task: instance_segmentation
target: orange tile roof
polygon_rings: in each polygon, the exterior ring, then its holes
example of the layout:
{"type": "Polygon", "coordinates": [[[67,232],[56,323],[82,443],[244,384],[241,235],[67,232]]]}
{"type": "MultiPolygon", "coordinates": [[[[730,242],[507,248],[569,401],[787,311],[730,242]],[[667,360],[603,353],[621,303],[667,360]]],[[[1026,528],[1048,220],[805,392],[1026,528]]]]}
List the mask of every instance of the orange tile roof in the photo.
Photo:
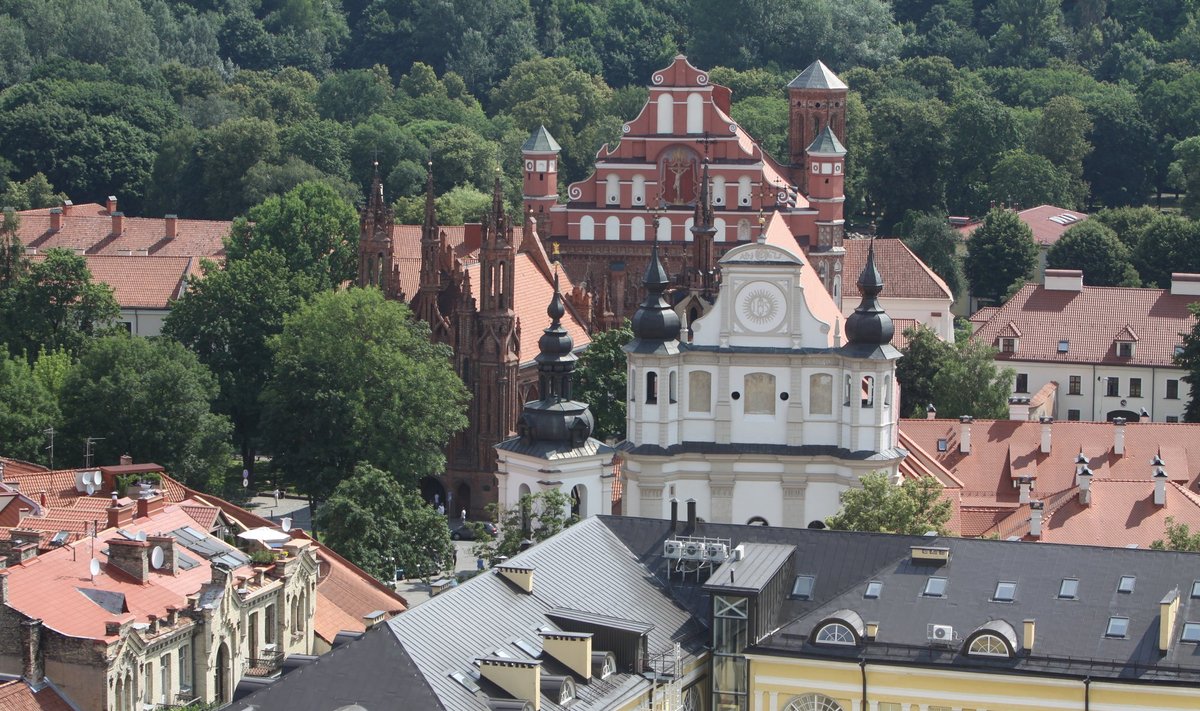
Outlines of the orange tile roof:
{"type": "MultiPolygon", "coordinates": [[[[885,284],[881,298],[951,299],[952,295],[946,283],[909,249],[903,241],[898,239],[875,239],[874,243],[875,249],[875,261],[885,284]]],[[[854,284],[865,265],[872,239],[845,239],[843,245],[846,251],[843,270],[847,284],[854,284]]]]}
{"type": "Polygon", "coordinates": [[[916,328],[922,325],[920,321],[913,319],[897,318],[899,319],[893,319],[894,333],[891,343],[896,349],[903,349],[908,343],[905,333],[906,330],[916,328]]]}
{"type": "Polygon", "coordinates": [[[0,457],[0,463],[3,463],[4,473],[6,477],[29,473],[47,471],[47,468],[41,465],[21,460],[5,457],[0,457]]]}
{"type": "Polygon", "coordinates": [[[1013,485],[1017,476],[1026,475],[1034,478],[1032,498],[1053,503],[1046,512],[1047,522],[1060,521],[1060,530],[1044,540],[1066,543],[1109,545],[1144,544],[1163,536],[1165,515],[1179,512],[1178,521],[1200,523],[1200,495],[1192,494],[1200,482],[1200,425],[1143,422],[1125,425],[1125,455],[1114,454],[1115,427],[1112,423],[1057,421],[1051,425],[1051,452],[1040,453],[1041,423],[1009,420],[979,420],[971,424],[971,453],[958,452],[961,424],[953,420],[901,420],[901,445],[907,447],[914,444],[962,483],[962,536],[997,532],[1004,536],[1027,533],[1028,506],[1019,504],[1019,488],[1013,485]],[[1093,472],[1093,506],[1087,511],[1073,513],[1071,499],[1075,493],[1075,458],[1082,449],[1093,472]],[[1144,503],[1153,491],[1151,459],[1159,453],[1171,478],[1166,508],[1151,512],[1144,503]],[[938,439],[946,439],[946,452],[937,452],[938,439]]]}
{"type": "MultiPolygon", "coordinates": [[[[1071,227],[1088,218],[1087,214],[1049,205],[1043,205],[1019,211],[1018,216],[1032,231],[1034,240],[1043,247],[1052,246],[1071,227]]],[[[982,223],[976,222],[955,228],[967,239],[982,223]]]]}
{"type": "Polygon", "coordinates": [[[1081,291],[1048,289],[1038,284],[1027,284],[976,329],[973,339],[996,348],[1000,336],[1012,337],[1013,330],[1020,339],[1016,353],[998,353],[998,361],[1024,361],[1173,367],[1174,348],[1182,342],[1180,333],[1190,330],[1195,322],[1187,308],[1190,303],[1200,300],[1198,296],[1174,295],[1165,289],[1083,286],[1081,291]],[[1116,342],[1128,329],[1137,334],[1137,344],[1132,358],[1117,357],[1116,342]],[[1068,351],[1060,354],[1057,349],[1060,339],[1069,341],[1068,351]]]}
{"type": "MultiPolygon", "coordinates": [[[[199,259],[192,257],[87,255],[85,259],[93,281],[107,284],[112,288],[117,302],[122,308],[138,308],[167,309],[172,301],[180,297],[186,286],[186,278],[196,272],[199,259]]],[[[44,253],[32,257],[35,261],[44,259],[44,253]]]]}
{"type": "Polygon", "coordinates": [[[24,680],[14,680],[6,682],[0,682],[0,709],[7,711],[73,711],[73,707],[65,701],[55,688],[48,684],[35,692],[24,680]]]}
{"type": "Polygon", "coordinates": [[[124,217],[121,235],[112,235],[113,219],[102,205],[74,205],[63,217],[62,228],[52,232],[49,208],[19,212],[20,222],[18,237],[25,247],[40,252],[57,247],[72,249],[90,254],[113,255],[137,253],[159,256],[219,257],[224,255],[224,238],[229,235],[232,222],[184,219],[176,219],[176,237],[168,240],[165,218],[124,217]]]}
{"type": "MultiPolygon", "coordinates": [[[[150,615],[165,616],[169,607],[183,608],[188,605],[187,596],[195,593],[211,580],[211,564],[201,556],[190,556],[198,563],[194,567],[171,574],[152,572],[149,581],[143,584],[105,563],[107,557],[101,551],[107,541],[121,536],[114,529],[101,530],[95,541],[89,537],[43,553],[28,562],[8,568],[9,605],[25,615],[42,619],[47,627],[67,636],[109,641],[117,638],[106,631],[106,623],[131,618],[145,623],[150,615]],[[128,614],[114,614],[89,600],[80,589],[100,590],[123,595],[128,614]],[[88,571],[94,543],[96,560],[102,561],[100,572],[93,578],[88,571]]],[[[130,533],[144,532],[151,535],[188,526],[196,528],[198,524],[179,505],[170,505],[154,516],[138,519],[122,527],[130,533]]],[[[249,576],[251,567],[240,566],[236,571],[249,576]]]]}

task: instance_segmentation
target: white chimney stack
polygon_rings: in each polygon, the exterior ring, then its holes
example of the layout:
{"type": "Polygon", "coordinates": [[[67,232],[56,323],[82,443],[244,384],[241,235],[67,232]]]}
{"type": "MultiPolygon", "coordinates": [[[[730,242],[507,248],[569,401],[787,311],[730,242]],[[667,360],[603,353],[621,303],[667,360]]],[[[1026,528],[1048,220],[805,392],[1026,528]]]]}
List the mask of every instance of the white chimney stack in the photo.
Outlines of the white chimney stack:
{"type": "Polygon", "coordinates": [[[1018,481],[1019,491],[1019,504],[1025,504],[1030,503],[1031,497],[1032,479],[1029,477],[1020,477],[1018,481]]]}
{"type": "Polygon", "coordinates": [[[1068,291],[1081,292],[1083,285],[1083,274],[1081,270],[1075,269],[1046,269],[1044,275],[1044,289],[1049,290],[1068,291]]]}
{"type": "Polygon", "coordinates": [[[1182,273],[1172,273],[1170,291],[1171,295],[1200,295],[1200,274],[1182,273]]]}
{"type": "Polygon", "coordinates": [[[959,450],[961,453],[968,454],[971,452],[971,425],[973,421],[973,416],[964,415],[960,417],[960,437],[959,450]]]}
{"type": "Polygon", "coordinates": [[[1154,485],[1154,489],[1153,500],[1155,505],[1160,507],[1165,505],[1166,487],[1166,483],[1169,477],[1165,470],[1161,467],[1158,467],[1153,477],[1154,485]]]}
{"type": "Polygon", "coordinates": [[[1079,501],[1084,506],[1090,506],[1091,500],[1091,490],[1090,488],[1093,476],[1092,470],[1085,466],[1077,475],[1076,479],[1079,487],[1079,501]]]}
{"type": "Polygon", "coordinates": [[[1040,451],[1048,455],[1051,451],[1053,418],[1044,416],[1039,419],[1041,426],[1041,436],[1040,451]]]}
{"type": "Polygon", "coordinates": [[[1032,501],[1030,504],[1031,511],[1030,530],[1030,536],[1036,538],[1041,538],[1042,534],[1043,518],[1043,512],[1044,504],[1040,501],[1032,501]]]}
{"type": "Polygon", "coordinates": [[[930,420],[936,419],[937,411],[936,407],[931,403],[927,406],[926,413],[926,418],[930,420]]]}
{"type": "Polygon", "coordinates": [[[1118,417],[1113,419],[1114,429],[1114,440],[1113,453],[1119,456],[1123,456],[1125,451],[1125,431],[1126,419],[1118,417]]]}
{"type": "MultiPolygon", "coordinates": [[[[1076,475],[1078,476],[1084,469],[1088,468],[1089,460],[1081,449],[1075,460],[1076,468],[1076,475]]],[[[1076,483],[1078,484],[1078,479],[1076,479],[1076,483]]]]}

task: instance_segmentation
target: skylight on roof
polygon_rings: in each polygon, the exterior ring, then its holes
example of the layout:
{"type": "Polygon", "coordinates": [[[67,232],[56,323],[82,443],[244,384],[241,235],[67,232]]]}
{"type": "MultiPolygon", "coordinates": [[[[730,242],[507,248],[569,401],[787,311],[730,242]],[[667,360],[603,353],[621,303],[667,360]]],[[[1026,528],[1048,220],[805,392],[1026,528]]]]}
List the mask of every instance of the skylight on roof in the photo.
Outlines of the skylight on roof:
{"type": "Polygon", "coordinates": [[[811,599],[815,581],[815,577],[811,575],[797,575],[794,582],[791,594],[793,598],[807,600],[811,599]]]}
{"type": "Polygon", "coordinates": [[[1194,599],[1196,598],[1200,598],[1200,580],[1195,580],[1192,585],[1190,597],[1194,599]]]}
{"type": "Polygon", "coordinates": [[[1064,578],[1061,582],[1058,598],[1063,599],[1077,599],[1079,580],[1071,578],[1064,578]]]}
{"type": "Polygon", "coordinates": [[[448,675],[469,691],[473,693],[477,693],[481,690],[480,686],[471,678],[462,672],[455,671],[448,675]]]}
{"type": "Polygon", "coordinates": [[[1181,641],[1188,642],[1200,642],[1200,622],[1185,622],[1181,636],[1181,641]]]}
{"type": "Polygon", "coordinates": [[[876,599],[880,597],[882,586],[882,581],[870,581],[864,593],[864,598],[869,599],[876,599]]]}
{"type": "Polygon", "coordinates": [[[937,442],[937,451],[942,452],[946,452],[948,449],[948,440],[945,438],[939,438],[937,442]]]}
{"type": "Polygon", "coordinates": [[[1132,593],[1135,587],[1136,577],[1131,575],[1121,576],[1118,584],[1117,591],[1121,593],[1132,593]]]}
{"type": "Polygon", "coordinates": [[[1016,582],[1006,581],[999,581],[996,586],[993,597],[993,601],[1004,602],[1011,602],[1015,599],[1015,595],[1017,586],[1016,582]]]}
{"type": "Polygon", "coordinates": [[[1060,353],[1067,353],[1069,350],[1069,340],[1064,339],[1058,341],[1057,352],[1060,353]]]}
{"type": "Polygon", "coordinates": [[[1125,617],[1110,617],[1105,634],[1106,637],[1125,638],[1127,634],[1129,619],[1125,617]]]}
{"type": "Polygon", "coordinates": [[[947,579],[943,577],[930,577],[927,581],[923,594],[924,596],[933,597],[944,597],[947,583],[947,579]]]}
{"type": "Polygon", "coordinates": [[[518,638],[512,644],[530,656],[536,658],[540,656],[540,649],[539,649],[531,643],[524,639],[518,638]]]}

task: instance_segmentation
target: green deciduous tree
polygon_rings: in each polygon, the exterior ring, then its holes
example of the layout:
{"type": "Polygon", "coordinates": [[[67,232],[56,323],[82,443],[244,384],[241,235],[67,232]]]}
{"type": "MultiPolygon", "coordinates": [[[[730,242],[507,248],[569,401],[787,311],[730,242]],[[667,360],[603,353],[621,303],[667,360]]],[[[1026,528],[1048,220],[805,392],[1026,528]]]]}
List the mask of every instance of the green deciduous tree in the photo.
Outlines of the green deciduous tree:
{"type": "Polygon", "coordinates": [[[1178,215],[1158,214],[1142,228],[1140,238],[1134,252],[1134,262],[1144,285],[1169,289],[1172,272],[1194,273],[1200,269],[1200,224],[1178,215]]]}
{"type": "Polygon", "coordinates": [[[89,347],[63,384],[61,402],[63,421],[58,450],[61,458],[82,466],[85,438],[104,438],[94,443],[95,462],[115,463],[122,454],[131,454],[138,461],[151,461],[164,465],[170,474],[195,487],[208,488],[229,463],[229,423],[226,417],[212,413],[209,407],[218,394],[217,380],[193,353],[170,339],[149,339],[119,335],[96,340],[89,347]]]}
{"type": "Polygon", "coordinates": [[[57,206],[62,204],[67,197],[65,193],[56,192],[44,174],[39,172],[23,182],[13,182],[8,185],[7,189],[0,193],[0,206],[13,208],[18,211],[57,206]]]}
{"type": "Polygon", "coordinates": [[[494,562],[502,556],[511,557],[520,552],[527,541],[535,543],[543,541],[578,521],[577,517],[572,514],[568,497],[558,489],[550,489],[533,494],[523,494],[514,507],[497,513],[495,505],[489,504],[489,511],[497,517],[497,535],[492,540],[482,540],[474,549],[475,555],[494,562]]]}
{"type": "Polygon", "coordinates": [[[227,246],[228,256],[231,261],[242,259],[259,250],[273,250],[285,256],[288,270],[310,276],[318,288],[332,288],[355,277],[357,261],[358,218],[353,206],[328,185],[309,181],[299,185],[281,196],[273,196],[251,209],[247,217],[235,220],[227,246]]]}
{"type": "Polygon", "coordinates": [[[302,300],[316,291],[313,279],[309,275],[291,273],[282,255],[271,249],[262,249],[227,263],[224,268],[207,261],[202,264],[204,278],[190,280],[188,290],[173,306],[164,326],[164,335],[176,339],[196,353],[200,361],[212,371],[219,383],[219,395],[214,402],[214,409],[230,418],[235,442],[240,452],[244,468],[253,471],[262,406],[259,399],[271,370],[272,355],[266,341],[282,331],[285,316],[298,308],[302,300]]]}
{"type": "Polygon", "coordinates": [[[1021,221],[1015,212],[1000,207],[989,211],[982,223],[970,236],[968,243],[968,252],[964,263],[965,273],[974,297],[994,303],[999,303],[1011,285],[1018,280],[1030,277],[1037,263],[1038,247],[1034,241],[1030,228],[1021,221]]]}
{"type": "Polygon", "coordinates": [[[1131,252],[1110,228],[1097,220],[1087,220],[1070,228],[1047,252],[1046,268],[1063,269],[1082,269],[1085,284],[1096,286],[1140,286],[1140,279],[1132,261],[1131,252]]]}
{"type": "Polygon", "coordinates": [[[1200,136],[1193,136],[1175,144],[1173,150],[1174,160],[1170,166],[1170,183],[1185,192],[1179,203],[1184,214],[1192,219],[1200,218],[1200,136]]]}
{"type": "Polygon", "coordinates": [[[440,515],[414,491],[402,486],[388,473],[365,463],[359,463],[349,477],[339,483],[318,511],[316,522],[323,535],[323,541],[340,554],[381,581],[392,581],[396,568],[402,568],[412,577],[419,572],[427,576],[453,566],[455,552],[445,517],[440,515]]]}
{"type": "Polygon", "coordinates": [[[1191,329],[1180,334],[1182,338],[1182,351],[1174,356],[1175,364],[1186,370],[1187,374],[1181,378],[1190,386],[1190,397],[1184,413],[1184,420],[1188,422],[1200,422],[1200,304],[1193,303],[1188,306],[1192,316],[1197,322],[1192,324],[1191,329]]]}
{"type": "Polygon", "coordinates": [[[1167,516],[1166,521],[1165,539],[1156,539],[1150,544],[1150,548],[1157,550],[1167,550],[1191,552],[1200,552],[1200,531],[1193,533],[1189,525],[1175,521],[1175,517],[1167,516]]]}
{"type": "Polygon", "coordinates": [[[966,282],[963,270],[963,261],[959,251],[962,240],[961,235],[950,226],[945,216],[930,214],[923,214],[911,220],[906,220],[903,226],[904,242],[920,259],[944,280],[951,291],[952,297],[956,299],[965,291],[966,282]]]}
{"type": "Polygon", "coordinates": [[[954,178],[947,186],[947,204],[952,214],[979,214],[987,208],[988,201],[996,196],[990,189],[991,172],[1001,156],[1019,145],[1019,130],[1013,111],[994,99],[976,94],[965,94],[951,105],[946,121],[946,128],[949,135],[949,167],[954,178]]]}
{"type": "Polygon", "coordinates": [[[998,160],[993,169],[989,188],[991,195],[1001,202],[1023,207],[1047,204],[1073,209],[1078,207],[1075,187],[1070,177],[1046,158],[1018,149],[1007,153],[998,160]]]}
{"type": "Polygon", "coordinates": [[[944,361],[954,356],[955,346],[942,340],[933,330],[922,324],[908,329],[904,333],[907,342],[902,350],[904,357],[897,363],[896,378],[901,386],[901,415],[906,417],[923,418],[929,405],[935,403],[934,378],[944,361]]]}
{"type": "Polygon", "coordinates": [[[47,437],[44,431],[59,422],[59,411],[54,395],[42,385],[25,359],[0,354],[0,442],[4,443],[5,455],[37,463],[48,463],[45,449],[47,437]]]}
{"type": "Polygon", "coordinates": [[[1031,152],[1045,157],[1070,178],[1072,185],[1072,196],[1076,205],[1082,204],[1087,198],[1087,185],[1083,180],[1083,161],[1091,155],[1092,147],[1087,138],[1093,127],[1082,102],[1072,96],[1056,96],[1049,101],[1042,110],[1037,123],[1026,140],[1026,147],[1031,152]]]}
{"type": "Polygon", "coordinates": [[[621,327],[593,334],[591,342],[578,361],[575,380],[575,399],[588,403],[596,421],[594,435],[599,439],[615,438],[619,440],[625,438],[627,377],[627,357],[622,347],[633,339],[630,323],[626,321],[621,327]]]}
{"type": "Polygon", "coordinates": [[[933,402],[937,408],[939,417],[954,419],[966,415],[984,419],[1004,419],[1007,415],[1008,396],[1012,391],[1014,370],[998,368],[994,359],[995,350],[986,345],[972,340],[957,344],[948,355],[941,360],[932,381],[933,402]]]}
{"type": "Polygon", "coordinates": [[[874,145],[866,157],[869,193],[884,211],[883,226],[889,228],[901,219],[908,210],[928,211],[941,209],[944,200],[947,154],[947,141],[944,129],[945,106],[938,100],[913,101],[891,97],[879,101],[869,113],[874,145]]]}
{"type": "Polygon", "coordinates": [[[429,326],[413,319],[407,305],[385,300],[377,289],[352,289],[318,294],[297,311],[285,317],[283,331],[268,342],[273,353],[272,376],[263,394],[262,434],[265,446],[274,454],[273,466],[317,502],[326,499],[358,462],[366,461],[383,469],[403,483],[414,483],[424,476],[439,474],[444,466],[444,447],[453,434],[466,426],[465,408],[468,394],[452,368],[449,348],[429,342],[429,326]]]}
{"type": "Polygon", "coordinates": [[[898,485],[891,482],[885,472],[874,472],[861,477],[862,488],[850,488],[840,495],[842,507],[838,513],[826,519],[826,525],[832,529],[912,535],[921,535],[934,530],[940,535],[948,535],[947,524],[953,511],[951,501],[942,498],[943,488],[939,481],[931,477],[904,480],[898,485]]]}

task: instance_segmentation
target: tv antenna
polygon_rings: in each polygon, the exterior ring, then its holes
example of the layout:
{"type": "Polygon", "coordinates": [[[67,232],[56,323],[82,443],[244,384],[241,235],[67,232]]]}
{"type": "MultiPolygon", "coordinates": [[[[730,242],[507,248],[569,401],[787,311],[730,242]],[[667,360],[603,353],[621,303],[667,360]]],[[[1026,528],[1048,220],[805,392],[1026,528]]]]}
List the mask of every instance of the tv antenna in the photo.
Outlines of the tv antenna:
{"type": "Polygon", "coordinates": [[[56,433],[55,429],[52,426],[43,431],[43,434],[47,435],[49,439],[49,445],[45,448],[49,453],[49,466],[52,471],[54,468],[54,437],[56,433]]]}
{"type": "Polygon", "coordinates": [[[95,442],[102,441],[107,438],[103,438],[87,437],[85,440],[85,468],[90,468],[92,465],[92,459],[94,455],[93,446],[95,442]]]}

